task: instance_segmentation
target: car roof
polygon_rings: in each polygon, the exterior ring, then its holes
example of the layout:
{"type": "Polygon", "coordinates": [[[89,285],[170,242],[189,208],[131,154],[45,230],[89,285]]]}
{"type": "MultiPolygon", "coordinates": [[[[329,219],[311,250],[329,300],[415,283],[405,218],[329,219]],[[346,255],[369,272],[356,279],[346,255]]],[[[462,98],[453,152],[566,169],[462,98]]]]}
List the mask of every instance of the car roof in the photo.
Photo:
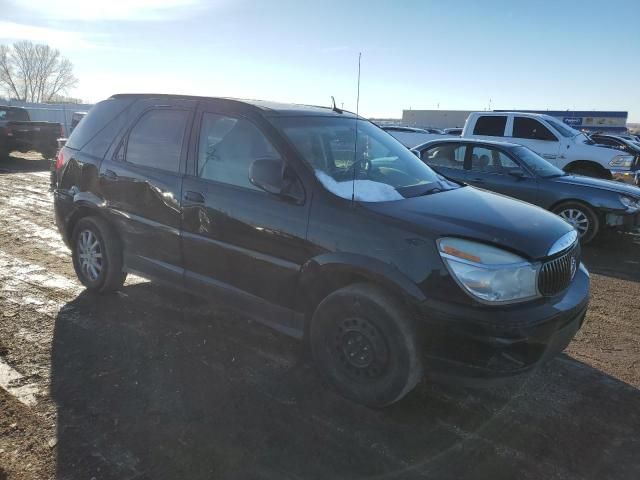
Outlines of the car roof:
{"type": "Polygon", "coordinates": [[[165,98],[195,100],[222,100],[247,106],[254,109],[264,115],[269,116],[331,116],[356,118],[355,114],[345,110],[336,111],[330,107],[300,104],[282,103],[253,99],[242,99],[227,97],[212,97],[171,94],[135,93],[137,94],[115,94],[109,98],[165,98]]]}
{"type": "Polygon", "coordinates": [[[452,143],[480,144],[485,145],[489,145],[506,148],[510,148],[522,146],[515,143],[504,141],[485,140],[481,139],[458,137],[450,137],[452,138],[434,139],[419,145],[412,148],[412,150],[422,149],[429,146],[433,144],[452,143]]]}

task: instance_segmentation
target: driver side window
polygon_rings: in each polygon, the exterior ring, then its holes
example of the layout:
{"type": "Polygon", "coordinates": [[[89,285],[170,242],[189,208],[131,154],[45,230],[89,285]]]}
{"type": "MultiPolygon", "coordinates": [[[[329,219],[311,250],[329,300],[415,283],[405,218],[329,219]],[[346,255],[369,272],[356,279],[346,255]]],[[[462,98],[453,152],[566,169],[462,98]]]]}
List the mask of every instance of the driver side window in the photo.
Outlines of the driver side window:
{"type": "Polygon", "coordinates": [[[254,160],[267,158],[272,159],[280,159],[280,155],[260,130],[252,123],[245,119],[210,113],[203,114],[198,144],[197,175],[202,178],[254,190],[260,190],[250,182],[249,175],[250,167],[254,160]]]}

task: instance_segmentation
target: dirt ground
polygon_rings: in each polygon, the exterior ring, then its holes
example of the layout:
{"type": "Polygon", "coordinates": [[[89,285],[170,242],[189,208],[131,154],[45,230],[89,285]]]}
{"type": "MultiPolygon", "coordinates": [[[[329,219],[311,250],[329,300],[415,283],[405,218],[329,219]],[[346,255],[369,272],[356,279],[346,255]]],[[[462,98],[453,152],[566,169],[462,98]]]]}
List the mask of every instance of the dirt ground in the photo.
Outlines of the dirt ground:
{"type": "Polygon", "coordinates": [[[298,343],[217,306],[131,276],[120,293],[104,297],[87,294],[75,279],[69,256],[53,225],[47,162],[28,157],[0,159],[0,371],[14,375],[7,389],[0,388],[0,480],[65,479],[404,479],[409,478],[640,479],[640,235],[616,235],[584,251],[584,261],[592,273],[591,306],[584,326],[564,354],[529,376],[486,391],[422,384],[403,401],[383,410],[366,409],[343,399],[322,383],[298,343]]]}

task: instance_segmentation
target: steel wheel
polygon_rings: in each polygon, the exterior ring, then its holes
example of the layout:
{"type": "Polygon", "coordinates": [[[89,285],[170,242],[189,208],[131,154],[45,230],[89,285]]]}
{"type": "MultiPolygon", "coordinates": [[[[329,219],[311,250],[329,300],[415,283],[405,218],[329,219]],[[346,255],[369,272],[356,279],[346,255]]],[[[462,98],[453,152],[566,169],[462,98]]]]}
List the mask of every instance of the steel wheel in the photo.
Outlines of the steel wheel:
{"type": "Polygon", "coordinates": [[[77,251],[81,272],[90,281],[95,282],[101,275],[103,268],[103,262],[102,249],[99,241],[92,231],[88,230],[83,230],[78,237],[77,247],[77,251]]]}
{"type": "Polygon", "coordinates": [[[343,320],[337,324],[334,339],[335,354],[338,356],[340,369],[355,380],[364,381],[381,376],[387,366],[388,358],[388,349],[381,333],[370,321],[364,318],[352,317],[343,320]]]}
{"type": "Polygon", "coordinates": [[[568,208],[560,211],[558,214],[561,217],[576,229],[580,237],[583,237],[589,230],[590,225],[590,221],[587,215],[581,210],[574,208],[568,208]]]}

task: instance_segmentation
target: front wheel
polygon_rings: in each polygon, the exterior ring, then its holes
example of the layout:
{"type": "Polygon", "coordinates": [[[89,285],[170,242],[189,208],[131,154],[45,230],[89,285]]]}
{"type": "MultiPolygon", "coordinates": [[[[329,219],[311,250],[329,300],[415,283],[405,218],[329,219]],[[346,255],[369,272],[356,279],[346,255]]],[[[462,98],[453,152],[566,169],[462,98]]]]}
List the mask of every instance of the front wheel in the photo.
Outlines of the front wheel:
{"type": "Polygon", "coordinates": [[[578,202],[566,202],[554,207],[553,212],[558,215],[575,228],[582,243],[585,244],[591,242],[598,233],[599,229],[599,221],[598,217],[592,209],[586,205],[578,202]]]}
{"type": "Polygon", "coordinates": [[[126,273],[123,272],[123,266],[122,251],[119,240],[112,228],[105,220],[97,217],[86,217],[79,220],[74,229],[72,240],[73,251],[72,249],[73,264],[78,278],[87,289],[102,293],[114,291],[121,288],[126,278],[126,273]]]}
{"type": "Polygon", "coordinates": [[[396,402],[413,389],[423,374],[418,351],[417,336],[409,314],[397,300],[379,288],[372,285],[362,283],[348,286],[332,293],[320,303],[313,315],[310,328],[310,341],[313,358],[319,370],[342,395],[359,403],[373,407],[382,407],[396,402]]]}

